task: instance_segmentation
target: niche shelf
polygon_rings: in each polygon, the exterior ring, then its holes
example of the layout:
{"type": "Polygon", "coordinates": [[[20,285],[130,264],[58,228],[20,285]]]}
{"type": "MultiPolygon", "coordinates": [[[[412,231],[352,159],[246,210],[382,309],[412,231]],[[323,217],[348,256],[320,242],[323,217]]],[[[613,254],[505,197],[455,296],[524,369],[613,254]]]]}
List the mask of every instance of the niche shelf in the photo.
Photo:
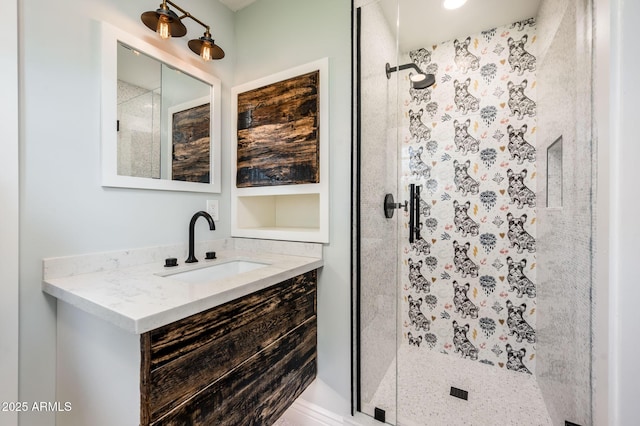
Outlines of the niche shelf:
{"type": "Polygon", "coordinates": [[[236,195],[232,201],[232,230],[232,236],[239,237],[311,242],[328,242],[328,216],[321,214],[326,201],[319,192],[303,193],[283,193],[279,191],[269,194],[259,190],[257,194],[252,191],[237,191],[246,195],[236,195]]]}
{"type": "Polygon", "coordinates": [[[232,129],[231,188],[231,236],[236,237],[324,243],[329,243],[329,231],[328,184],[329,180],[328,147],[328,58],[306,64],[232,88],[232,110],[236,125],[232,129]],[[309,116],[300,118],[298,114],[308,111],[309,100],[304,100],[293,107],[301,107],[297,111],[288,104],[283,107],[273,106],[275,97],[284,90],[283,100],[288,101],[290,81],[310,74],[314,75],[312,83],[304,86],[302,90],[312,89],[317,105],[317,112],[312,133],[316,156],[311,156],[312,168],[301,167],[296,161],[309,152],[309,138],[300,138],[299,134],[308,130],[302,123],[309,123],[309,116]],[[282,122],[282,115],[274,114],[272,121],[255,131],[260,139],[256,141],[248,138],[245,132],[260,120],[269,121],[270,116],[266,116],[264,109],[286,110],[290,121],[282,122]],[[283,181],[269,182],[265,177],[275,169],[287,171],[296,170],[283,181]],[[247,111],[243,100],[250,96],[256,107],[247,111]],[[284,135],[275,130],[267,135],[261,133],[275,128],[283,129],[284,135]],[[266,97],[261,93],[276,93],[271,97],[266,97]],[[264,98],[269,106],[264,106],[260,101],[264,98]],[[247,183],[255,175],[257,181],[247,183]]]}
{"type": "Polygon", "coordinates": [[[563,138],[561,136],[548,147],[547,152],[547,208],[562,208],[563,202],[563,138]]]}

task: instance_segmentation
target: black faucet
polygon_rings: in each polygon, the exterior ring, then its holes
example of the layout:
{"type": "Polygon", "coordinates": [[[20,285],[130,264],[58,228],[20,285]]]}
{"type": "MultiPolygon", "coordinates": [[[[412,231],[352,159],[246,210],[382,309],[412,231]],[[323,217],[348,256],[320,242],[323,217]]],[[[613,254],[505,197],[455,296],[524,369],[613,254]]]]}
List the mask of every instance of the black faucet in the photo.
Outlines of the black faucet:
{"type": "Polygon", "coordinates": [[[207,212],[203,211],[198,211],[200,212],[195,213],[191,219],[189,226],[189,252],[187,260],[184,262],[189,263],[193,263],[198,262],[194,255],[194,230],[196,221],[200,217],[204,217],[208,221],[210,230],[215,230],[215,225],[213,220],[211,216],[207,212]]]}

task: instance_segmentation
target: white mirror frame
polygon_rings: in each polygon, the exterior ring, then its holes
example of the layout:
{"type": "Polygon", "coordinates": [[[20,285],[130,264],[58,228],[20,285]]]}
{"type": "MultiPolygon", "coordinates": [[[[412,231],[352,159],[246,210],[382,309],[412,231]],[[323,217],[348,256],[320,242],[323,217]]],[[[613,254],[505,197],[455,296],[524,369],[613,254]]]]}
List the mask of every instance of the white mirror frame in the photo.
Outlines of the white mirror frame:
{"type": "Polygon", "coordinates": [[[101,47],[102,59],[102,109],[101,113],[102,139],[102,187],[116,187],[161,190],[214,193],[221,193],[221,83],[218,78],[136,37],[108,24],[103,22],[102,27],[101,47]],[[204,183],[179,181],[118,175],[117,170],[117,131],[116,127],[117,117],[117,46],[119,41],[145,54],[206,83],[211,86],[210,154],[211,173],[210,171],[210,184],[204,183]]]}

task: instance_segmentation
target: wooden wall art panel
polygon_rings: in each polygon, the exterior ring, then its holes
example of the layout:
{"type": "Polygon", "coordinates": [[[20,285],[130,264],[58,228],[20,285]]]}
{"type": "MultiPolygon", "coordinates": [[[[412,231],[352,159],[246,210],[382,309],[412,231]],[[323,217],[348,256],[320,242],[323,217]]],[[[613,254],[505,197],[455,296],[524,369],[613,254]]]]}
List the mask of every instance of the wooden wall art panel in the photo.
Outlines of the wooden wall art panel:
{"type": "Polygon", "coordinates": [[[319,88],[320,74],[318,70],[312,72],[238,94],[237,141],[237,170],[236,183],[237,187],[249,187],[314,183],[319,183],[319,129],[319,88]]]}
{"type": "Polygon", "coordinates": [[[210,103],[173,113],[172,118],[172,143],[173,147],[172,176],[173,180],[192,182],[210,183],[210,103]]]}

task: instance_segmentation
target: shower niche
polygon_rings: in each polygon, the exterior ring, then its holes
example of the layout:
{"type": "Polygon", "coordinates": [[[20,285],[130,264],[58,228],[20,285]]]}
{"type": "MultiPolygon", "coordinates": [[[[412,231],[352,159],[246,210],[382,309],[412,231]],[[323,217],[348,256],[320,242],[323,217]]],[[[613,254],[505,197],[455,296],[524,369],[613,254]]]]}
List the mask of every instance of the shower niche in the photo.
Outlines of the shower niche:
{"type": "Polygon", "coordinates": [[[562,208],[563,188],[563,167],[562,162],[563,152],[562,148],[563,140],[561,136],[547,148],[547,208],[562,208]]]}

